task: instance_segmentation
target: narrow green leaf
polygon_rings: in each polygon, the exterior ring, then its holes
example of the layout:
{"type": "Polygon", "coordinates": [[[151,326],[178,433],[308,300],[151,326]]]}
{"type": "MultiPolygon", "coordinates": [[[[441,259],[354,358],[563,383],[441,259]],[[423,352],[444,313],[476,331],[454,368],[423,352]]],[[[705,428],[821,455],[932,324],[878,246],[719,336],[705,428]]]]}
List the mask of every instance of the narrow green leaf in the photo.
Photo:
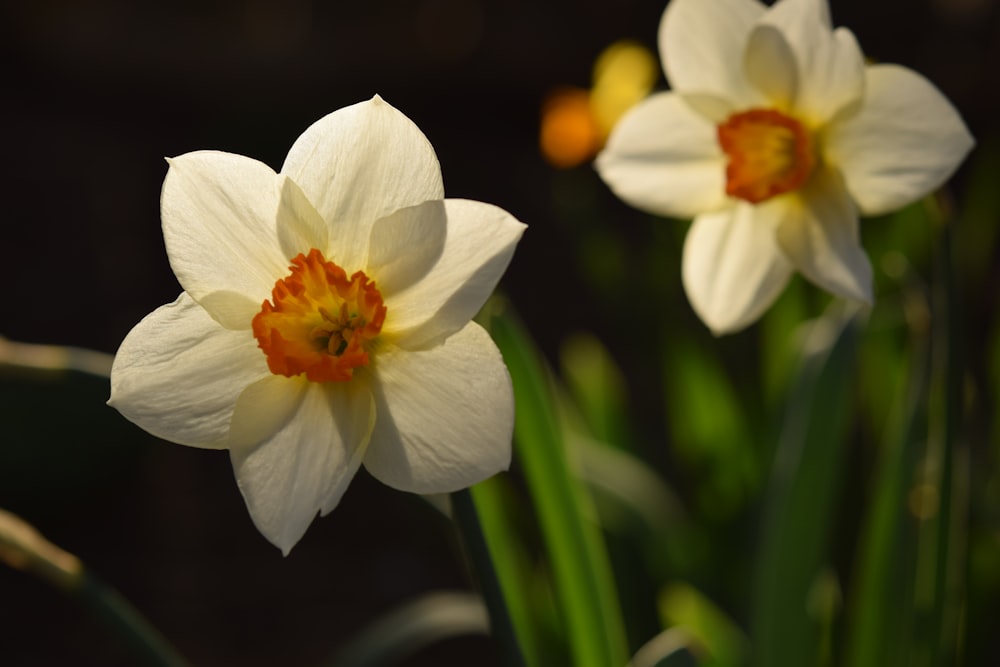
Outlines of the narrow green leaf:
{"type": "Polygon", "coordinates": [[[913,594],[912,584],[916,541],[914,519],[908,510],[907,501],[925,432],[923,428],[929,372],[926,341],[916,340],[908,379],[904,378],[906,390],[889,419],[889,425],[871,486],[872,492],[861,534],[857,570],[850,598],[844,664],[860,667],[902,667],[908,663],[907,651],[899,649],[912,643],[912,606],[909,602],[913,594]]]}
{"type": "Polygon", "coordinates": [[[78,558],[48,541],[32,526],[16,515],[0,509],[0,563],[38,575],[42,580],[65,593],[80,604],[92,617],[101,623],[127,647],[139,664],[161,667],[184,667],[188,663],[151,623],[117,591],[84,567],[78,558]]]}
{"type": "Polygon", "coordinates": [[[489,614],[489,627],[508,667],[524,667],[525,663],[522,650],[516,637],[510,608],[502,588],[497,563],[499,559],[493,556],[486,535],[486,530],[482,523],[477,505],[469,489],[462,489],[451,494],[452,517],[459,530],[469,560],[489,614]]]}
{"type": "Polygon", "coordinates": [[[731,377],[715,355],[709,354],[691,341],[676,336],[669,344],[664,376],[667,389],[667,422],[677,456],[688,469],[688,476],[698,481],[697,506],[700,514],[718,519],[731,516],[742,508],[759,484],[759,467],[756,461],[751,427],[731,377]]]}
{"type": "Polygon", "coordinates": [[[756,569],[751,628],[755,664],[768,667],[801,667],[827,663],[829,656],[821,655],[824,625],[828,620],[829,595],[817,603],[817,590],[829,590],[829,585],[816,588],[827,576],[825,567],[837,492],[841,485],[851,411],[851,393],[857,328],[852,317],[826,315],[817,322],[807,340],[803,361],[792,387],[769,484],[756,569]]]}
{"type": "Polygon", "coordinates": [[[731,667],[744,663],[749,651],[749,642],[737,624],[708,598],[693,586],[683,583],[674,583],[662,590],[657,599],[663,625],[681,630],[692,637],[694,645],[699,646],[699,653],[706,654],[707,664],[731,667]]]}
{"type": "MultiPolygon", "coordinates": [[[[942,224],[937,246],[936,280],[932,297],[932,366],[927,446],[921,466],[918,491],[923,494],[927,503],[918,513],[922,519],[918,527],[917,566],[913,603],[916,614],[913,654],[910,664],[943,667],[957,663],[960,652],[960,629],[964,594],[962,584],[967,535],[968,491],[968,447],[962,439],[964,363],[960,312],[952,262],[952,225],[942,224]]],[[[941,221],[944,216],[935,208],[936,200],[927,198],[926,202],[941,221]]]]}
{"type": "Polygon", "coordinates": [[[622,448],[629,444],[626,383],[621,371],[603,344],[594,335],[577,333],[566,340],[560,348],[560,362],[562,375],[592,436],[602,442],[622,448]]]}
{"type": "Polygon", "coordinates": [[[551,628],[553,615],[550,588],[535,572],[524,546],[524,540],[513,520],[512,513],[515,504],[505,476],[496,476],[472,487],[471,493],[488,550],[521,652],[526,663],[532,667],[546,667],[556,657],[552,639],[546,631],[551,628]]]}
{"type": "Polygon", "coordinates": [[[537,353],[525,332],[509,313],[501,313],[492,320],[490,329],[503,355],[513,381],[517,410],[515,429],[516,458],[523,471],[535,507],[554,578],[557,602],[565,622],[574,665],[581,667],[604,667],[624,664],[627,658],[624,627],[607,553],[599,528],[587,518],[594,515],[589,500],[571,465],[563,438],[550,388],[537,353]]]}
{"type": "Polygon", "coordinates": [[[424,595],[389,612],[376,620],[364,629],[347,645],[340,650],[329,663],[332,667],[390,667],[401,664],[401,660],[434,643],[466,635],[487,635],[490,629],[489,617],[482,601],[475,595],[462,592],[436,592],[424,595]]]}

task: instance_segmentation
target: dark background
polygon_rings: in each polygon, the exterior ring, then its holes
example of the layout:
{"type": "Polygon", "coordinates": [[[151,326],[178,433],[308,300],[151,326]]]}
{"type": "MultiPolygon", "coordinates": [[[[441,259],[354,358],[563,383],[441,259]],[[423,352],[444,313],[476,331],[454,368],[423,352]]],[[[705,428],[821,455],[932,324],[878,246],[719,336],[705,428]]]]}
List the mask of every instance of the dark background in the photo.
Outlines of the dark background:
{"type": "MultiPolygon", "coordinates": [[[[642,248],[658,225],[616,201],[587,165],[564,173],[545,165],[536,145],[543,96],[558,85],[588,86],[594,57],[611,42],[630,37],[654,48],[662,1],[608,1],[446,0],[343,2],[39,0],[0,4],[1,284],[0,334],[12,340],[82,346],[112,353],[136,321],[180,292],[168,265],[159,229],[158,199],[167,157],[208,147],[253,156],[278,169],[291,142],[311,123],[333,110],[380,94],[416,122],[439,153],[447,195],[499,204],[530,226],[502,285],[545,352],[551,355],[568,331],[593,330],[615,350],[634,384],[644,382],[643,358],[618,327],[620,313],[594,307],[593,288],[582,278],[573,211],[605,211],[628,249],[642,248]]],[[[287,559],[254,530],[236,487],[227,456],[155,441],[105,406],[106,380],[5,375],[0,416],[6,426],[0,445],[0,507],[19,513],[121,590],[196,665],[317,665],[375,617],[423,591],[470,586],[453,532],[428,506],[359,475],[335,513],[316,522],[287,559]]],[[[996,0],[833,0],[834,22],[852,28],[869,58],[911,66],[932,80],[958,108],[981,144],[996,140],[1000,55],[996,0]]],[[[130,664],[121,646],[72,602],[31,576],[0,566],[0,665],[130,664]]],[[[498,664],[487,641],[470,639],[444,645],[406,664],[498,664]]],[[[679,323],[698,326],[681,301],[679,323]]],[[[676,267],[665,268],[678,294],[676,267]]]]}

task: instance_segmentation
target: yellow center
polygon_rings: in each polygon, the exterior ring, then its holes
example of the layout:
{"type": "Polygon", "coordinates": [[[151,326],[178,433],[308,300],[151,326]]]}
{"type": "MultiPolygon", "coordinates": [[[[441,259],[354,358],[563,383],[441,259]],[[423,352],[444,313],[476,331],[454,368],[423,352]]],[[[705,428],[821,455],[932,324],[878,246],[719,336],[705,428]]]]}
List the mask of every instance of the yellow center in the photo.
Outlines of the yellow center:
{"type": "Polygon", "coordinates": [[[311,249],[308,255],[300,254],[291,260],[290,275],[277,281],[272,292],[272,300],[263,302],[261,311],[252,320],[253,333],[265,355],[271,372],[290,377],[304,374],[308,380],[318,382],[351,380],[354,368],[368,365],[370,344],[380,332],[387,312],[381,294],[363,271],[357,271],[348,278],[344,269],[326,259],[318,249],[311,249]]]}
{"type": "Polygon", "coordinates": [[[757,204],[769,198],[798,188],[808,179],[815,161],[810,134],[797,120],[772,109],[752,109],[731,116],[718,127],[718,142],[728,158],[726,170],[726,194],[757,204]]]}

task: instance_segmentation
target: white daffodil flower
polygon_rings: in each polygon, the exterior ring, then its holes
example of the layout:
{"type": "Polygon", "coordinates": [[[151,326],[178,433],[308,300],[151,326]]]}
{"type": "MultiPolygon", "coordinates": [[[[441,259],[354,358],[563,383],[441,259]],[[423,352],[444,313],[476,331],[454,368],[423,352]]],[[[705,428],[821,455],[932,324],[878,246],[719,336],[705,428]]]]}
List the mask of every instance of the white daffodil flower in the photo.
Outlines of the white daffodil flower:
{"type": "Polygon", "coordinates": [[[286,555],[316,516],[333,510],[362,462],[372,475],[393,488],[418,493],[448,492],[467,487],[510,466],[514,406],[510,379],[498,349],[482,328],[471,321],[506,269],[525,226],[497,207],[473,201],[445,199],[438,160],[428,140],[407,117],[378,97],[337,111],[312,124],[294,143],[280,172],[244,156],[212,151],[193,152],[170,160],[161,196],[162,229],[170,263],[184,291],[175,302],[155,310],[127,334],[112,368],[110,405],[157,437],[195,447],[229,450],[237,481],[257,529],[286,555]]]}
{"type": "Polygon", "coordinates": [[[858,215],[880,215],[912,202],[944,183],[974,144],[958,113],[933,85],[914,71],[895,65],[867,66],[853,34],[842,27],[833,31],[826,0],[779,0],[770,8],[755,0],[671,0],[662,17],[658,38],[662,64],[673,91],[650,96],[622,118],[596,162],[599,174],[617,195],[633,206],[660,215],[694,219],[683,249],[682,278],[690,303],[714,334],[736,331],[755,321],[777,298],[795,269],[823,289],[849,299],[872,303],[872,269],[859,241],[858,215]]]}

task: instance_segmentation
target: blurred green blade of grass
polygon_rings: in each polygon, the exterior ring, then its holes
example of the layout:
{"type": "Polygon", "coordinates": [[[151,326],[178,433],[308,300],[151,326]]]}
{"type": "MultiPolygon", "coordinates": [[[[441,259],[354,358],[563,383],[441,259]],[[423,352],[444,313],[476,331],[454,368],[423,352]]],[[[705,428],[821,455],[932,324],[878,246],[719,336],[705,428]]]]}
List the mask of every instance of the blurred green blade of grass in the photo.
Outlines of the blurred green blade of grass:
{"type": "Polygon", "coordinates": [[[688,469],[692,477],[699,478],[696,501],[699,514],[717,519],[731,517],[741,509],[759,485],[759,470],[754,447],[753,431],[731,376],[716,357],[684,338],[677,337],[668,342],[664,378],[667,389],[667,423],[677,455],[688,469]]]}
{"type": "Polygon", "coordinates": [[[626,667],[696,667],[700,665],[704,667],[722,667],[713,662],[706,662],[696,657],[698,648],[696,644],[697,640],[681,628],[669,628],[658,633],[644,644],[636,653],[626,667]]]}
{"type": "MultiPolygon", "coordinates": [[[[764,404],[769,411],[780,407],[797,368],[798,362],[796,346],[788,344],[789,335],[798,330],[810,316],[810,299],[817,299],[814,288],[799,276],[793,276],[786,288],[772,306],[760,319],[759,330],[761,390],[764,404]]],[[[773,448],[761,453],[767,461],[773,455],[773,448]]]]}
{"type": "Polygon", "coordinates": [[[328,662],[333,667],[389,667],[435,643],[449,639],[469,635],[484,635],[489,633],[489,616],[481,600],[476,595],[462,592],[436,592],[426,594],[404,604],[380,617],[366,627],[328,662]]]}
{"type": "Polygon", "coordinates": [[[553,573],[559,610],[565,621],[574,665],[600,667],[624,664],[627,658],[624,625],[607,551],[599,527],[588,519],[594,515],[584,487],[571,467],[545,370],[527,333],[508,311],[492,317],[489,328],[507,364],[513,383],[516,403],[515,452],[526,479],[538,518],[553,573]]]}
{"type": "Polygon", "coordinates": [[[751,625],[754,664],[764,667],[800,667],[828,663],[823,654],[824,624],[829,621],[830,606],[836,604],[831,595],[817,596],[817,590],[830,591],[831,586],[818,586],[824,575],[837,491],[841,484],[852,405],[851,393],[858,327],[853,317],[829,313],[816,322],[807,340],[804,357],[790,392],[766,499],[755,575],[751,625]]]}
{"type": "Polygon", "coordinates": [[[657,589],[685,562],[697,558],[690,547],[693,526],[674,491],[652,466],[635,455],[625,428],[604,430],[605,435],[619,439],[618,443],[610,443],[599,437],[595,430],[601,430],[601,421],[586,418],[589,409],[605,413],[614,412],[625,418],[624,392],[614,363],[596,340],[577,337],[561,347],[564,366],[574,366],[578,383],[607,382],[615,385],[615,389],[584,387],[566,389],[561,383],[553,382],[553,392],[563,438],[572,459],[578,463],[575,470],[589,492],[596,514],[594,519],[604,530],[622,611],[627,619],[627,639],[631,647],[643,645],[661,628],[648,592],[657,589]],[[577,349],[567,354],[567,347],[577,349]],[[616,404],[610,408],[605,402],[616,404]]]}
{"type": "Polygon", "coordinates": [[[524,541],[512,514],[516,505],[507,478],[503,476],[496,476],[470,488],[491,558],[522,655],[527,665],[534,667],[543,667],[556,661],[559,649],[551,631],[555,623],[555,615],[548,581],[540,581],[534,572],[531,560],[524,547],[524,541]]]}
{"type": "Polygon", "coordinates": [[[681,630],[693,639],[692,644],[698,647],[697,652],[706,659],[700,664],[728,667],[744,664],[749,651],[748,639],[739,627],[727,614],[696,588],[688,584],[678,582],[666,586],[658,595],[658,606],[664,626],[681,630]]]}
{"type": "Polygon", "coordinates": [[[912,607],[901,608],[900,601],[912,599],[913,557],[916,547],[913,519],[907,508],[907,500],[925,432],[923,428],[928,384],[927,341],[915,339],[910,369],[903,381],[903,391],[897,391],[897,404],[890,415],[885,440],[871,485],[872,491],[862,529],[858,552],[858,560],[846,623],[845,664],[860,667],[901,667],[909,663],[906,652],[899,649],[912,641],[912,607]]]}
{"type": "Polygon", "coordinates": [[[947,221],[947,213],[938,206],[940,200],[928,197],[925,202],[939,222],[939,236],[936,249],[935,278],[932,296],[931,382],[928,406],[928,434],[926,450],[918,471],[915,508],[919,519],[913,605],[917,614],[911,663],[940,667],[956,664],[961,653],[961,620],[965,599],[963,580],[968,533],[968,445],[963,439],[965,395],[964,334],[952,255],[955,226],[947,221]]]}
{"type": "Polygon", "coordinates": [[[608,351],[597,338],[590,334],[578,333],[565,340],[560,350],[560,363],[562,374],[573,398],[577,405],[590,433],[599,441],[621,448],[627,448],[630,441],[628,428],[626,383],[622,373],[608,351]]]}

